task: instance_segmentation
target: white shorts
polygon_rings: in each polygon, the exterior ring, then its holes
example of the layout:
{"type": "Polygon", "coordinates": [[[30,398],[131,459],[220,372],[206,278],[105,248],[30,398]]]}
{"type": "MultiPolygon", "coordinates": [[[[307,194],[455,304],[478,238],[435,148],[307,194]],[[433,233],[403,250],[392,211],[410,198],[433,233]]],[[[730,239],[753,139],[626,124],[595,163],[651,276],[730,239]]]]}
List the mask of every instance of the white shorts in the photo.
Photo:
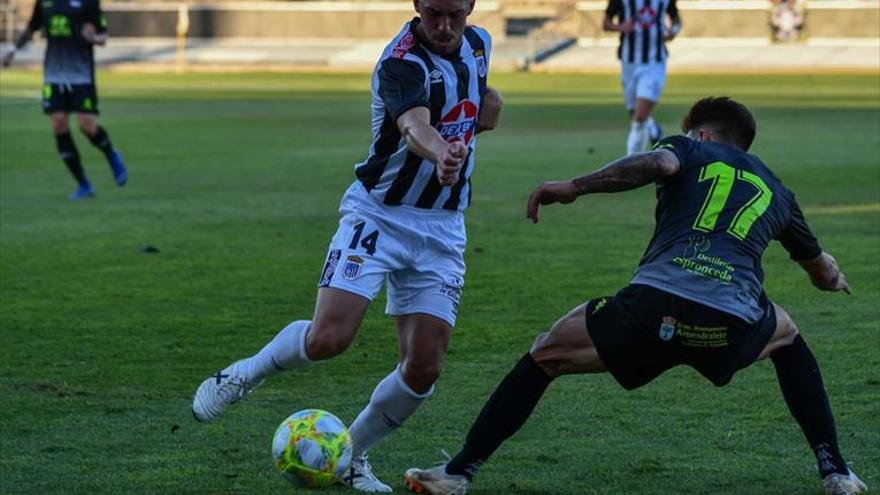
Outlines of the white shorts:
{"type": "Polygon", "coordinates": [[[628,63],[622,63],[621,78],[625,103],[628,110],[634,109],[636,99],[645,99],[654,102],[658,102],[665,85],[666,75],[666,62],[644,64],[628,63]]]}
{"type": "Polygon", "coordinates": [[[454,327],[464,281],[465,268],[464,257],[466,237],[463,213],[458,211],[426,209],[409,206],[385,206],[370,197],[360,182],[355,182],[346,192],[341,202],[339,226],[330,244],[318,287],[331,287],[354,293],[372,301],[387,280],[387,299],[386,314],[394,316],[418,313],[425,313],[443,319],[454,327]]]}

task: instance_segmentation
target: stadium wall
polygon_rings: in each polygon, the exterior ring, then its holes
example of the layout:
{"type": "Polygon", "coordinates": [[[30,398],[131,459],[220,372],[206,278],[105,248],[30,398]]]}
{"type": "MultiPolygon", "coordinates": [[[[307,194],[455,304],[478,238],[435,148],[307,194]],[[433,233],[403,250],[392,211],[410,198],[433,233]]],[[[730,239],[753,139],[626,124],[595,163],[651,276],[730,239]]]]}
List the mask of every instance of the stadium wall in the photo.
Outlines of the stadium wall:
{"type": "MultiPolygon", "coordinates": [[[[188,7],[189,26],[187,38],[282,38],[385,39],[399,31],[401,25],[415,15],[412,4],[408,2],[333,2],[258,2],[203,4],[195,4],[188,7]]],[[[178,4],[124,4],[118,3],[105,6],[111,36],[130,37],[175,37],[178,23],[178,4]]],[[[470,21],[503,36],[504,20],[498,2],[480,2],[470,21]]]]}

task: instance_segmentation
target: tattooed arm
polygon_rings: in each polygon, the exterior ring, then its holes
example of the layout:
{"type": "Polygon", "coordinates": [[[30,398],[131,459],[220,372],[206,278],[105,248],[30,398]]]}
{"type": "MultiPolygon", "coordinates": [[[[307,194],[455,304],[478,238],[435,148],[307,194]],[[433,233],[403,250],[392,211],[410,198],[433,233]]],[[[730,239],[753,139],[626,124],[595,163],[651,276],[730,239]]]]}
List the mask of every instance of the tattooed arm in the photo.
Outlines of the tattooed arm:
{"type": "Polygon", "coordinates": [[[546,205],[557,203],[567,204],[573,202],[579,196],[592,193],[625,191],[637,188],[674,174],[679,170],[680,164],[676,155],[668,150],[661,149],[650,152],[633,154],[619,159],[590,174],[567,181],[552,181],[543,183],[528,198],[527,217],[537,224],[539,205],[546,205]]]}

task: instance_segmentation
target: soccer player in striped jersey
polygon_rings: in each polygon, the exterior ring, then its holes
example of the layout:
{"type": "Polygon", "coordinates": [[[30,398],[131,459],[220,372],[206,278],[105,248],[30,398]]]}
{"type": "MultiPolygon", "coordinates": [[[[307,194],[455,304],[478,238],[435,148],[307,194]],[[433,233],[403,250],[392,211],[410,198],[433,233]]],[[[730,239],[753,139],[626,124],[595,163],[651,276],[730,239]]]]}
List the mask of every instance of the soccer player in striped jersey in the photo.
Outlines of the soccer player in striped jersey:
{"type": "Polygon", "coordinates": [[[98,99],[95,81],[93,45],[104,45],[107,40],[107,24],[98,0],[36,0],[33,12],[26,28],[1,60],[5,68],[13,61],[16,51],[29,42],[35,32],[43,29],[47,44],[44,60],[43,110],[50,118],[59,154],[78,184],[77,189],[68,198],[74,200],[94,197],[94,190],[83,169],[79,153],[70,133],[69,124],[70,113],[76,113],[79,128],[93,144],[105,155],[116,183],[121,187],[127,182],[128,174],[120,154],[114,147],[106,130],[98,124],[98,99]]]}
{"type": "Polygon", "coordinates": [[[627,154],[643,151],[662,137],[662,129],[650,115],[658,101],[665,85],[668,51],[664,43],[671,40],[680,32],[681,22],[676,5],[676,0],[609,0],[603,24],[604,30],[620,32],[618,55],[622,65],[621,75],[625,104],[631,116],[631,126],[626,145],[627,154]],[[668,16],[669,24],[665,21],[668,16]]]}
{"type": "Polygon", "coordinates": [[[456,319],[465,273],[464,253],[466,240],[463,212],[470,205],[477,133],[497,126],[501,108],[500,94],[486,85],[491,48],[489,32],[466,23],[475,0],[413,0],[418,16],[406,24],[383,51],[372,77],[372,142],[367,158],[355,166],[356,179],[341,199],[339,228],[332,239],[318,286],[318,294],[313,318],[293,321],[254,356],[235,362],[203,381],[193,399],[193,414],[200,421],[212,420],[268,377],[284,370],[299,369],[340,354],[352,343],[368,307],[385,282],[388,286],[386,313],[394,317],[399,341],[399,363],[376,387],[369,402],[350,427],[353,443],[353,462],[342,482],[365,492],[391,492],[391,488],[376,478],[367,460],[368,449],[402,425],[431,394],[442,367],[448,341],[456,319]]]}

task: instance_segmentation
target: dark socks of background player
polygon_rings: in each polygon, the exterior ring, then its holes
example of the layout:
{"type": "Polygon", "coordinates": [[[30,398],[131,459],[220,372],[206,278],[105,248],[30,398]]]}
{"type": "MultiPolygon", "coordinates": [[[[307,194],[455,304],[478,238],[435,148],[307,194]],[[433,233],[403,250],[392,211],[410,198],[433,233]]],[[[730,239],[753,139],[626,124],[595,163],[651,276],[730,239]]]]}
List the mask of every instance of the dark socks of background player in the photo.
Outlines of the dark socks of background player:
{"type": "Polygon", "coordinates": [[[817,458],[820,474],[823,478],[833,473],[848,474],[848,468],[839,450],[834,419],[818,365],[812,353],[799,334],[792,344],[775,351],[771,356],[785,401],[792,415],[798,422],[817,458]]]}
{"type": "Polygon", "coordinates": [[[93,145],[103,152],[108,161],[110,160],[114,149],[110,140],[109,136],[104,128],[98,125],[96,133],[92,136],[87,136],[93,145]]]}
{"type": "Polygon", "coordinates": [[[78,151],[69,131],[65,133],[55,135],[57,148],[62,159],[80,186],[88,185],[88,181],[85,176],[78,151]]]}
{"type": "Polygon", "coordinates": [[[468,434],[463,448],[447,465],[446,470],[448,474],[463,475],[471,479],[479,468],[503,442],[521,428],[532,412],[552,380],[534,360],[530,353],[526,353],[499,385],[488,400],[468,434]]]}

